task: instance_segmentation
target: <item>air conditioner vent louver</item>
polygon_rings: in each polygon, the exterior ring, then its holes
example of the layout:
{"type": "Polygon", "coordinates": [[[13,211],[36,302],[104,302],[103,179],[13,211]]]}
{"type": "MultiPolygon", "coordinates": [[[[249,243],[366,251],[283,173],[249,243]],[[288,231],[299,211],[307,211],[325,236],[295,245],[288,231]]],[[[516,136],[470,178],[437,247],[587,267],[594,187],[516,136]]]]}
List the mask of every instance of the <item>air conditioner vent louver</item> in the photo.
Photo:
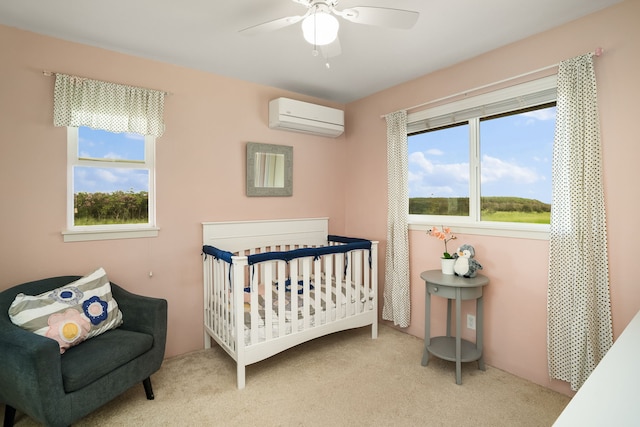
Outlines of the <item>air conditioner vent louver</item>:
{"type": "Polygon", "coordinates": [[[285,130],[329,137],[336,137],[341,135],[344,131],[344,111],[332,108],[286,98],[277,98],[269,102],[269,127],[273,129],[285,130]]]}

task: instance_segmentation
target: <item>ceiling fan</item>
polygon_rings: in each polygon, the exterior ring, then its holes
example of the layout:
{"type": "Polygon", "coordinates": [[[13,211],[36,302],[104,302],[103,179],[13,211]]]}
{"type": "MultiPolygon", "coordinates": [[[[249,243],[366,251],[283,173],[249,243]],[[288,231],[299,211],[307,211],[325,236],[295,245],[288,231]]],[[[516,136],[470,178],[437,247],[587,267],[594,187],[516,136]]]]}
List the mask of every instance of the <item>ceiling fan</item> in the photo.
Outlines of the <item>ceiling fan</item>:
{"type": "Polygon", "coordinates": [[[408,29],[414,26],[419,16],[418,12],[408,10],[365,6],[359,6],[340,10],[336,9],[339,0],[291,0],[308,8],[304,15],[284,17],[252,26],[239,31],[247,35],[253,35],[276,30],[295,24],[302,21],[303,35],[306,41],[314,46],[313,53],[317,55],[319,46],[325,58],[338,55],[341,50],[337,35],[339,27],[338,17],[354,23],[401,29],[408,29]]]}

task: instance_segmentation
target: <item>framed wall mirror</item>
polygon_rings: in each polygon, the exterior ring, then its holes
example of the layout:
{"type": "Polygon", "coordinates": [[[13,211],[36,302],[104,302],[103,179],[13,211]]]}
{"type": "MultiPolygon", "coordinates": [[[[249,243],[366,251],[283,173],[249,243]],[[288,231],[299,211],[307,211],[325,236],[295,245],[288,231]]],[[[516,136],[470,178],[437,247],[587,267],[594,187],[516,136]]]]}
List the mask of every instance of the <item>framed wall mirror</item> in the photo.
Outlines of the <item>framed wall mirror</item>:
{"type": "Polygon", "coordinates": [[[247,196],[292,196],[292,173],[293,147],[278,145],[248,142],[246,149],[246,171],[247,175],[246,182],[246,190],[247,196]]]}

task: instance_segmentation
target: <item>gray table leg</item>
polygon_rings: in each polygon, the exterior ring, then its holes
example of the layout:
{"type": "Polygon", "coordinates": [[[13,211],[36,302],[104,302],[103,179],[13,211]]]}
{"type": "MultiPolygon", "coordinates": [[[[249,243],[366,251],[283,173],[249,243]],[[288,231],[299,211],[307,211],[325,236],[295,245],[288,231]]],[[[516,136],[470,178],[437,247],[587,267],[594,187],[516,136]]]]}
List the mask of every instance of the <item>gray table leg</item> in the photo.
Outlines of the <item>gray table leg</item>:
{"type": "Polygon", "coordinates": [[[447,299],[447,312],[446,331],[446,336],[449,337],[451,336],[451,315],[452,301],[451,299],[447,299]]]}
{"type": "Polygon", "coordinates": [[[478,368],[484,371],[486,370],[484,361],[483,342],[483,298],[481,295],[476,301],[476,313],[477,321],[476,328],[477,326],[476,335],[476,342],[477,348],[480,353],[480,357],[478,361],[478,368]]]}
{"type": "Polygon", "coordinates": [[[456,357],[456,384],[460,385],[462,383],[461,378],[461,290],[459,286],[456,289],[456,357]]]}
{"type": "Polygon", "coordinates": [[[425,298],[425,340],[422,360],[421,365],[423,366],[427,366],[429,357],[429,353],[427,347],[430,343],[430,313],[431,297],[428,291],[425,286],[426,295],[425,298]]]}

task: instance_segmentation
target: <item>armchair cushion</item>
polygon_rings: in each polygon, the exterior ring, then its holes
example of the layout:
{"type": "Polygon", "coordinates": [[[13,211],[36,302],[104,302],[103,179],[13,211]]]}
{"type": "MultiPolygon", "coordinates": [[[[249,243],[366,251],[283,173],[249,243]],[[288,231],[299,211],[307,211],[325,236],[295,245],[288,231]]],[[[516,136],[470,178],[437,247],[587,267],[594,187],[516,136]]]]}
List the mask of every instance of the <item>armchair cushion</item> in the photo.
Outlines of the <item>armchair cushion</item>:
{"type": "Polygon", "coordinates": [[[61,358],[61,369],[64,392],[69,393],[81,389],[107,374],[126,364],[151,349],[153,344],[153,336],[149,334],[119,329],[115,329],[85,342],[80,346],[70,348],[61,358]]]}
{"type": "Polygon", "coordinates": [[[115,299],[112,295],[110,283],[104,269],[100,269],[67,285],[33,296],[21,293],[16,296],[9,309],[9,317],[14,324],[37,334],[56,340],[59,344],[61,354],[71,347],[78,344],[87,339],[97,336],[122,324],[122,314],[115,299]]]}

